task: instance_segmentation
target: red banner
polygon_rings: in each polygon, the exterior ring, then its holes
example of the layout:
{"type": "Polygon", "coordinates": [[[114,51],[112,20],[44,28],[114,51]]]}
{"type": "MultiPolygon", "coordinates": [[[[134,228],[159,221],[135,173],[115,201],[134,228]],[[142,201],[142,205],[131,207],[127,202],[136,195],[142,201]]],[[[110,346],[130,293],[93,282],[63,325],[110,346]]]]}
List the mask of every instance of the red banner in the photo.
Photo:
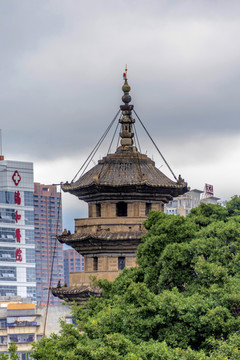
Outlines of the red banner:
{"type": "Polygon", "coordinates": [[[207,184],[205,184],[205,192],[208,196],[209,195],[213,196],[214,194],[213,189],[213,185],[207,184]]]}

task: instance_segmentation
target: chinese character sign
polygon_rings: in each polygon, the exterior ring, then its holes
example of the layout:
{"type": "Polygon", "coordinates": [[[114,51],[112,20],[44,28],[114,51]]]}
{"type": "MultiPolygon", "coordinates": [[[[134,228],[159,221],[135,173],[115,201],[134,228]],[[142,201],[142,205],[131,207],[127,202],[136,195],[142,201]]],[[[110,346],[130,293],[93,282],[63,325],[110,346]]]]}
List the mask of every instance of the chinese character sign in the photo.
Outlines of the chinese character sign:
{"type": "Polygon", "coordinates": [[[21,241],[21,233],[19,228],[17,229],[16,230],[16,239],[17,243],[20,243],[21,241]]]}
{"type": "MultiPolygon", "coordinates": [[[[15,170],[12,176],[12,179],[16,187],[17,186],[18,186],[21,180],[21,177],[18,171],[19,170],[15,170]]],[[[21,198],[20,193],[19,191],[15,191],[14,196],[14,203],[17,205],[21,205],[21,198]]],[[[19,228],[18,227],[15,231],[16,241],[17,243],[21,243],[21,232],[19,228]]],[[[16,261],[18,261],[22,262],[22,251],[19,247],[17,250],[16,248],[16,261]]],[[[18,223],[18,222],[21,218],[21,216],[18,212],[18,210],[16,210],[15,213],[15,222],[18,223]]]]}
{"type": "Polygon", "coordinates": [[[22,262],[22,251],[19,247],[19,249],[16,249],[16,261],[18,261],[22,262]]]}
{"type": "Polygon", "coordinates": [[[17,213],[19,212],[16,210],[15,213],[15,222],[18,223],[18,222],[21,218],[21,215],[17,213]]]}
{"type": "Polygon", "coordinates": [[[209,195],[213,196],[214,192],[213,194],[213,185],[207,184],[205,184],[205,191],[207,195],[209,195]]]}
{"type": "Polygon", "coordinates": [[[21,205],[21,199],[20,192],[19,191],[15,191],[14,198],[15,204],[20,205],[21,205]]]}

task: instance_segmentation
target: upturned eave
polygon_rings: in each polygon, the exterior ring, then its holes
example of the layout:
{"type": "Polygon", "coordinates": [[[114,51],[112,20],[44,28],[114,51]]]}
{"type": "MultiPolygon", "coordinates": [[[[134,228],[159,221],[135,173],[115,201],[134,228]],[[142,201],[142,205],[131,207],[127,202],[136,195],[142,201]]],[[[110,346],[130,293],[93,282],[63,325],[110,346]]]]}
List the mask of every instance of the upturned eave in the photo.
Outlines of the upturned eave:
{"type": "Polygon", "coordinates": [[[61,235],[57,237],[60,242],[72,247],[81,255],[97,254],[116,253],[133,254],[136,252],[137,248],[141,241],[142,236],[144,235],[144,231],[134,232],[120,232],[116,233],[106,232],[101,231],[95,234],[91,233],[77,233],[65,235],[61,235]]]}
{"type": "Polygon", "coordinates": [[[90,286],[77,286],[67,287],[63,286],[52,288],[51,289],[52,294],[57,297],[65,301],[70,303],[75,302],[79,305],[82,304],[87,301],[90,297],[91,296],[97,297],[101,297],[101,290],[100,288],[89,285],[90,286]]]}
{"type": "Polygon", "coordinates": [[[107,200],[116,201],[121,201],[124,195],[125,200],[146,201],[150,202],[153,201],[160,201],[164,203],[167,203],[172,200],[172,198],[183,194],[189,190],[186,183],[182,184],[174,184],[173,186],[165,185],[155,185],[149,184],[145,181],[137,184],[121,185],[120,186],[116,185],[112,186],[111,184],[101,184],[94,182],[86,186],[76,186],[69,184],[63,184],[62,188],[64,192],[68,192],[87,202],[100,201],[109,201],[107,200]]]}

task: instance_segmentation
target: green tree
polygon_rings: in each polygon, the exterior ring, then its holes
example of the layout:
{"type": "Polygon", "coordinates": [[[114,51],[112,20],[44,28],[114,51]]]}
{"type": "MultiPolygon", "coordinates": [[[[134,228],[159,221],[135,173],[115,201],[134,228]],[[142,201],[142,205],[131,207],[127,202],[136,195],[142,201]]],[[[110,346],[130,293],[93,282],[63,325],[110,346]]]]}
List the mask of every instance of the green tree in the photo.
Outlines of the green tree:
{"type": "Polygon", "coordinates": [[[234,197],[225,208],[215,205],[203,204],[191,212],[187,218],[151,211],[144,225],[148,230],[138,250],[138,267],[124,270],[112,284],[103,279],[95,283],[103,288],[103,296],[98,299],[92,298],[85,304],[85,308],[75,305],[72,309],[74,315],[78,320],[76,326],[63,323],[60,335],[52,335],[48,338],[43,338],[33,346],[32,358],[40,360],[46,359],[73,360],[129,359],[127,360],[170,359],[202,360],[211,359],[240,360],[240,216],[238,212],[239,198],[234,197]]]}
{"type": "Polygon", "coordinates": [[[190,219],[194,222],[201,227],[208,226],[210,223],[222,220],[226,220],[228,215],[228,210],[225,208],[221,206],[213,204],[208,204],[202,203],[196,208],[192,209],[188,217],[190,219]]]}
{"type": "Polygon", "coordinates": [[[0,354],[0,360],[20,360],[19,356],[17,354],[17,349],[18,349],[15,343],[11,342],[9,346],[9,347],[8,351],[10,355],[6,354],[0,354]]]}
{"type": "Polygon", "coordinates": [[[235,215],[234,216],[240,215],[240,196],[235,195],[235,196],[232,197],[231,201],[227,202],[226,207],[227,210],[229,215],[231,216],[235,215]]]}
{"type": "Polygon", "coordinates": [[[168,244],[189,242],[194,236],[198,228],[190,219],[177,215],[167,215],[161,212],[155,212],[151,211],[148,218],[144,223],[145,227],[149,230],[143,239],[143,243],[139,245],[137,255],[139,267],[144,272],[144,281],[151,290],[156,293],[158,292],[158,279],[161,270],[160,257],[163,251],[168,244]]]}

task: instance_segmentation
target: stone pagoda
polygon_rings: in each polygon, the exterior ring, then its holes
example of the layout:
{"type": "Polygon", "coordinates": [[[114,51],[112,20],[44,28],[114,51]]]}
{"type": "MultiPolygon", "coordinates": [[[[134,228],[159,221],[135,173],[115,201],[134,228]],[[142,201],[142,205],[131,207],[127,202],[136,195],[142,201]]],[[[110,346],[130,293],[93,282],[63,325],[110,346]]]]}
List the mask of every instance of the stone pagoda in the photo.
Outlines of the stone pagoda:
{"type": "Polygon", "coordinates": [[[59,285],[51,289],[53,294],[66,301],[80,303],[86,300],[91,295],[100,296],[100,289],[92,287],[90,276],[106,279],[110,281],[114,280],[123,269],[135,266],[137,248],[145,231],[142,224],[150,210],[163,211],[163,203],[168,203],[171,199],[188,191],[187,183],[182,180],[180,176],[178,181],[174,182],[157,169],[154,162],[144,154],[140,153],[134,144],[133,125],[135,121],[132,116],[133,105],[129,105],[131,101],[130,88],[125,71],[122,100],[124,104],[119,107],[122,113],[120,120],[121,128],[120,135],[121,139],[120,144],[115,153],[109,154],[100,160],[97,165],[84,174],[75,182],[62,184],[62,191],[71,193],[88,204],[88,218],[75,219],[75,231],[73,235],[66,231],[57,239],[62,243],[69,245],[84,257],[84,272],[78,272],[70,273],[70,282],[69,287],[59,285]]]}

